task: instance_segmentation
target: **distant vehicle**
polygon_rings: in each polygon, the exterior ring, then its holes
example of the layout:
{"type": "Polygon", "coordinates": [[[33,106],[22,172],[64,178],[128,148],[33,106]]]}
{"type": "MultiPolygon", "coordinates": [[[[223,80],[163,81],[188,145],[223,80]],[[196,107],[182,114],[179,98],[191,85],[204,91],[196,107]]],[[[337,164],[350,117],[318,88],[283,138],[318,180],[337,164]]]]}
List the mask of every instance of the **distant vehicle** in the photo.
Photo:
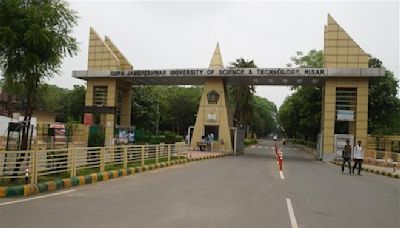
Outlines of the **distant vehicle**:
{"type": "Polygon", "coordinates": [[[277,136],[273,136],[273,140],[276,141],[277,141],[278,137],[277,136]]]}

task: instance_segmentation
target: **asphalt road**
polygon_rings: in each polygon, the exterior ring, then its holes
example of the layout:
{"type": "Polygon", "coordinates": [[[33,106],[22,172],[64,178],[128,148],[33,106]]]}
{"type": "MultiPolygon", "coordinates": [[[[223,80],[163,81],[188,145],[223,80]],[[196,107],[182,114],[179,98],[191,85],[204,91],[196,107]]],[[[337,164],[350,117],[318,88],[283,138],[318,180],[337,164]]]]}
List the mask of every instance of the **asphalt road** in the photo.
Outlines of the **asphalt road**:
{"type": "Polygon", "coordinates": [[[373,227],[396,228],[400,227],[399,207],[400,181],[387,177],[366,173],[361,176],[351,176],[341,173],[338,166],[315,161],[311,155],[290,146],[285,147],[283,180],[279,174],[271,141],[265,141],[252,148],[246,149],[245,155],[190,163],[143,173],[86,186],[75,188],[68,192],[59,191],[54,195],[42,195],[33,197],[30,201],[14,202],[26,198],[0,199],[0,228],[35,227],[45,228],[84,227],[191,227],[292,227],[287,201],[290,200],[295,218],[299,228],[344,227],[373,227]]]}

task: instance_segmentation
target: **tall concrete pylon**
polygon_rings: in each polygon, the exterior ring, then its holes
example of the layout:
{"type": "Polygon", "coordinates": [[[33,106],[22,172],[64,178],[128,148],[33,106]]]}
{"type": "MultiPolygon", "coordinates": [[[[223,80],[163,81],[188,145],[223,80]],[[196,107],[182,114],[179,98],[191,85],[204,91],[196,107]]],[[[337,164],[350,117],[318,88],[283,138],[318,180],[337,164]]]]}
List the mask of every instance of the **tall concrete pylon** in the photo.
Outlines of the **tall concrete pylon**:
{"type": "MultiPolygon", "coordinates": [[[[228,97],[226,87],[223,78],[217,76],[213,76],[206,79],[197,115],[193,134],[190,145],[191,149],[197,149],[197,143],[201,141],[203,136],[206,137],[208,133],[213,132],[215,139],[212,147],[214,151],[232,151],[232,143],[230,130],[231,122],[229,117],[228,102],[228,97]]],[[[224,68],[221,54],[218,42],[210,62],[209,68],[217,70],[221,68],[224,68]]]]}
{"type": "MultiPolygon", "coordinates": [[[[93,113],[97,113],[100,114],[100,124],[105,130],[105,145],[108,146],[113,144],[114,130],[117,124],[121,127],[131,127],[131,99],[132,95],[131,84],[124,82],[122,82],[115,78],[94,78],[87,81],[87,85],[85,101],[85,108],[88,112],[85,111],[85,122],[93,122],[93,113]],[[99,105],[94,103],[96,90],[106,91],[106,103],[99,105]],[[120,93],[121,104],[119,104],[118,99],[120,93]],[[118,121],[117,115],[119,115],[119,124],[118,121]],[[86,121],[86,119],[90,119],[90,121],[86,121]]],[[[88,64],[88,70],[131,70],[134,68],[127,59],[107,35],[103,41],[96,31],[91,26],[89,37],[88,64]]]]}
{"type": "MultiPolygon", "coordinates": [[[[324,84],[322,105],[321,130],[323,137],[322,148],[324,155],[328,155],[326,160],[331,160],[330,156],[334,156],[335,150],[334,146],[335,144],[334,140],[336,119],[336,97],[337,89],[355,89],[357,94],[356,101],[356,105],[354,109],[355,117],[354,121],[349,122],[349,129],[348,133],[354,136],[355,141],[361,140],[364,146],[367,142],[368,114],[368,79],[364,78],[356,78],[327,78],[324,84]]],[[[336,21],[329,13],[327,19],[327,24],[324,28],[324,67],[331,68],[368,68],[368,62],[369,58],[367,54],[336,21]]]]}

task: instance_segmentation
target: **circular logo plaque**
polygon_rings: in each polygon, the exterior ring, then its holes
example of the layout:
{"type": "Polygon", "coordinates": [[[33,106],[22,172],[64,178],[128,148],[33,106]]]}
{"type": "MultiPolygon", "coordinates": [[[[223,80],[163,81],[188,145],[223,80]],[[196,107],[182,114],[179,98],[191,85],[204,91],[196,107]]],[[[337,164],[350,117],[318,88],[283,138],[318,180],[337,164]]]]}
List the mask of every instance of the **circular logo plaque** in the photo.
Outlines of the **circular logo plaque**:
{"type": "Polygon", "coordinates": [[[208,103],[211,104],[217,104],[219,99],[219,95],[220,96],[215,90],[210,91],[207,95],[208,103]]]}

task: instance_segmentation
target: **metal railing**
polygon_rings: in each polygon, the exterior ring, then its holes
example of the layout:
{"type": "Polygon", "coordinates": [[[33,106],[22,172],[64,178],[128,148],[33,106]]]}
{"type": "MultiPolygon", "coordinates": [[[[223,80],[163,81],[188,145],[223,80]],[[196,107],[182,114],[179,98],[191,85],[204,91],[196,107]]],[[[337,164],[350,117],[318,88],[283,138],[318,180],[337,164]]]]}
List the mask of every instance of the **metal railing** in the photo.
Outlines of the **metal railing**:
{"type": "Polygon", "coordinates": [[[20,179],[30,180],[30,184],[36,184],[40,178],[46,179],[65,177],[70,177],[79,175],[100,172],[111,169],[117,169],[138,166],[143,166],[150,163],[169,162],[173,159],[178,158],[185,155],[188,150],[188,144],[177,143],[175,144],[143,145],[127,145],[104,147],[82,147],[59,149],[20,151],[0,151],[0,180],[11,179],[15,180],[20,179]]]}

